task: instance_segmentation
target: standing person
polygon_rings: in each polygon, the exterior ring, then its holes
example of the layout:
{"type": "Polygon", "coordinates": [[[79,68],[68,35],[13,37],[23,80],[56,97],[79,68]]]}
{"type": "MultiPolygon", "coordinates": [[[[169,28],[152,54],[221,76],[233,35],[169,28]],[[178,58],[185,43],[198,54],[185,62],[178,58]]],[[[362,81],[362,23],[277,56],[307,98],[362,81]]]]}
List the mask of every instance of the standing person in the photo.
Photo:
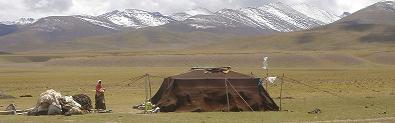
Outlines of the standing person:
{"type": "Polygon", "coordinates": [[[96,87],[95,102],[95,109],[100,110],[106,110],[105,100],[104,95],[105,89],[102,84],[102,81],[100,80],[98,80],[96,87]]]}

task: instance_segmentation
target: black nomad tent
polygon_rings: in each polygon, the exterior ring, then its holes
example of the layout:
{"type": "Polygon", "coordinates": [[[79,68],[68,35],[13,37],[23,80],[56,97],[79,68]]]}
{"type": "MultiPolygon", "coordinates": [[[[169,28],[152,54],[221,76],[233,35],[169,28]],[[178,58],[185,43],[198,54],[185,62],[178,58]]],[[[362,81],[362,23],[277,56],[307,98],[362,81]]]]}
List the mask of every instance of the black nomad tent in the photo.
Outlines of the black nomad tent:
{"type": "Polygon", "coordinates": [[[202,112],[231,111],[235,112],[242,111],[277,111],[280,109],[265,90],[260,83],[260,79],[258,78],[231,71],[229,66],[222,68],[192,68],[189,72],[165,78],[158,92],[151,98],[151,102],[160,107],[162,112],[202,112]]]}

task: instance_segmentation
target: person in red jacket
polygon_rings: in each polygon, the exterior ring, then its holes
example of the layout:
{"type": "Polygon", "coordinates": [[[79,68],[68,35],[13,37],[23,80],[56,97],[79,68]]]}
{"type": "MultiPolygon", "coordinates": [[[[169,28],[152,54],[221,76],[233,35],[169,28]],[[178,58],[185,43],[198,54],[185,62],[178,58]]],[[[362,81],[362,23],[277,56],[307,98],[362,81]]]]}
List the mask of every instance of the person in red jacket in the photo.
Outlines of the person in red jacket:
{"type": "Polygon", "coordinates": [[[102,81],[100,80],[98,80],[96,87],[95,102],[95,109],[100,110],[106,110],[105,100],[104,95],[105,89],[102,84],[102,81]]]}

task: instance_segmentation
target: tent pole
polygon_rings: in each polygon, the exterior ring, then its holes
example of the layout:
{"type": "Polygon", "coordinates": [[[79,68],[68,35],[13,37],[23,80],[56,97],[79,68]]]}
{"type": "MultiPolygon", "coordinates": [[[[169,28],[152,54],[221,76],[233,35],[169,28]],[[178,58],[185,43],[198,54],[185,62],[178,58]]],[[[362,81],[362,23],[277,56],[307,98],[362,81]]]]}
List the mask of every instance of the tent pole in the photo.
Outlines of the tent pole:
{"type": "MultiPolygon", "coordinates": [[[[144,87],[145,97],[144,104],[146,107],[148,96],[147,92],[147,88],[148,76],[147,78],[148,74],[147,73],[143,76],[145,76],[144,87]]],[[[144,109],[144,113],[147,113],[147,109],[145,107],[144,109]]]]}
{"type": "Polygon", "coordinates": [[[147,74],[147,79],[149,87],[149,99],[151,102],[152,92],[150,79],[150,75],[148,74],[147,74]]]}
{"type": "Polygon", "coordinates": [[[226,80],[229,84],[231,87],[236,93],[243,101],[250,109],[253,113],[254,111],[252,108],[247,102],[240,94],[229,81],[226,80]]]}
{"type": "Polygon", "coordinates": [[[224,80],[226,90],[227,104],[227,112],[231,111],[230,110],[230,105],[229,100],[228,89],[227,80],[225,77],[225,82],[224,80]]]}
{"type": "Polygon", "coordinates": [[[266,72],[266,91],[268,91],[268,87],[269,81],[267,79],[269,76],[269,71],[267,67],[266,72]]]}
{"type": "Polygon", "coordinates": [[[283,72],[281,79],[280,88],[280,109],[278,110],[282,111],[282,94],[283,88],[284,76],[285,76],[283,72]]]}

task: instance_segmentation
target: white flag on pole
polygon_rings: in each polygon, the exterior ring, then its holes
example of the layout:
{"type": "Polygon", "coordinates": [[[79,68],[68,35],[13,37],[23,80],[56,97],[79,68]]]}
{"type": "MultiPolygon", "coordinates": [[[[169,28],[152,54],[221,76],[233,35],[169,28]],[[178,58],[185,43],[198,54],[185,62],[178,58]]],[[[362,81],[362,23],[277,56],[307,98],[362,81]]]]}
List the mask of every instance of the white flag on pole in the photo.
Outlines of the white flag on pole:
{"type": "Polygon", "coordinates": [[[276,80],[278,78],[276,77],[267,77],[267,81],[268,81],[273,84],[276,80]]]}
{"type": "Polygon", "coordinates": [[[268,57],[264,57],[263,62],[262,66],[263,64],[262,68],[266,70],[267,68],[268,70],[268,57]]]}

